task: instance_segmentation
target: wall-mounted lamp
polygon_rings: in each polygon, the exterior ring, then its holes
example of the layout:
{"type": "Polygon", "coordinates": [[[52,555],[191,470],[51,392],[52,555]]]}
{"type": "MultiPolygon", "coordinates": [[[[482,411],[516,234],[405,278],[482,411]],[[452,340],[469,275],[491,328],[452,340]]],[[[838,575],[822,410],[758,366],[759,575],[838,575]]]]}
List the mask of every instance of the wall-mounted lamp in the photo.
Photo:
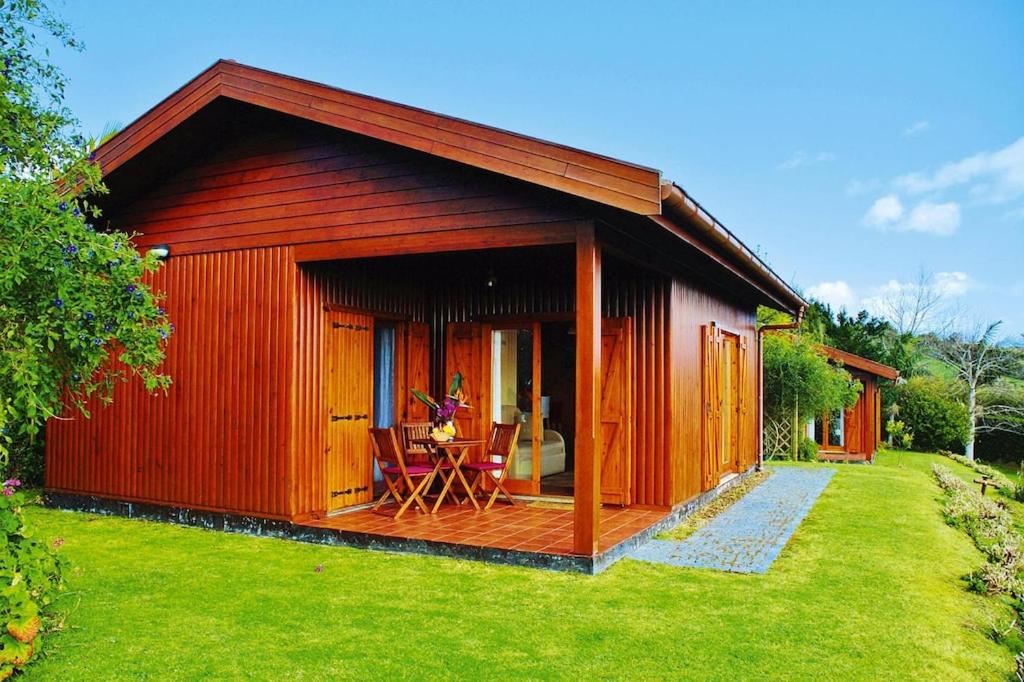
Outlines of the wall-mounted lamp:
{"type": "Polygon", "coordinates": [[[159,260],[163,261],[170,257],[170,250],[169,246],[165,245],[157,245],[150,247],[149,252],[155,256],[159,260]]]}
{"type": "Polygon", "coordinates": [[[498,279],[493,269],[489,269],[486,278],[485,283],[486,287],[490,288],[494,288],[498,283],[498,279]]]}

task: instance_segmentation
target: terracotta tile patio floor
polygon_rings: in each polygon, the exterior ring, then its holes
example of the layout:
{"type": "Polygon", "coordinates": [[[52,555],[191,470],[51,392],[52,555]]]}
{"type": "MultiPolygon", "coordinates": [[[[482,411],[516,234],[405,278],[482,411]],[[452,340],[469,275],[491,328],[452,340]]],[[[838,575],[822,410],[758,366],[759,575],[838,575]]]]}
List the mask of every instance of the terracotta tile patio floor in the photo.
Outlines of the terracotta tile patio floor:
{"type": "MultiPolygon", "coordinates": [[[[573,554],[573,513],[571,509],[552,509],[550,505],[538,506],[527,503],[514,506],[498,503],[491,510],[478,512],[467,506],[443,505],[435,515],[427,515],[410,509],[399,521],[367,510],[345,513],[318,520],[305,521],[302,525],[392,537],[450,543],[507,550],[568,555],[573,554]]],[[[599,550],[603,552],[644,530],[666,517],[668,511],[612,507],[601,508],[599,550]]]]}

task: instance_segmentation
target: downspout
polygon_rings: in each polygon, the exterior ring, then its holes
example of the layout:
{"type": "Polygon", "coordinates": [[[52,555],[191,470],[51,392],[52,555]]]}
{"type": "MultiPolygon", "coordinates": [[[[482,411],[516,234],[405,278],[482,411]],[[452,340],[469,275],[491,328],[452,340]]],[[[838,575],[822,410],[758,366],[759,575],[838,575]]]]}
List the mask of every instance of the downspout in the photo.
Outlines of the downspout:
{"type": "Polygon", "coordinates": [[[758,417],[758,452],[757,471],[763,470],[764,455],[763,442],[764,408],[763,399],[764,395],[763,362],[763,333],[772,331],[797,329],[801,324],[807,306],[801,306],[794,321],[792,323],[764,325],[757,329],[758,375],[758,402],[759,406],[758,417]]]}

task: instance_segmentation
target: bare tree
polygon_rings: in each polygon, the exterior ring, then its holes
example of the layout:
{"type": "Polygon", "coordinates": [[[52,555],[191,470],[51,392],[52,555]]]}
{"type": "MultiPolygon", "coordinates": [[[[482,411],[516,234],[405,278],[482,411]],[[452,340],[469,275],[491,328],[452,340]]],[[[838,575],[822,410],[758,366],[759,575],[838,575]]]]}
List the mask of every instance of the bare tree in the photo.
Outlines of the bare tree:
{"type": "Polygon", "coordinates": [[[1009,371],[1013,359],[993,342],[1002,321],[997,321],[984,325],[977,325],[967,332],[955,332],[940,336],[935,336],[930,344],[934,357],[954,370],[957,377],[966,384],[968,391],[967,399],[970,418],[969,440],[965,445],[965,454],[969,459],[974,460],[974,446],[977,433],[986,431],[1007,429],[1012,420],[1007,419],[1017,408],[1010,405],[991,404],[982,409],[978,402],[978,391],[980,387],[995,380],[1009,371]]]}
{"type": "Polygon", "coordinates": [[[925,325],[933,319],[943,299],[943,293],[936,284],[934,276],[921,268],[916,282],[898,287],[883,297],[880,302],[880,311],[892,324],[898,335],[917,335],[925,325]]]}

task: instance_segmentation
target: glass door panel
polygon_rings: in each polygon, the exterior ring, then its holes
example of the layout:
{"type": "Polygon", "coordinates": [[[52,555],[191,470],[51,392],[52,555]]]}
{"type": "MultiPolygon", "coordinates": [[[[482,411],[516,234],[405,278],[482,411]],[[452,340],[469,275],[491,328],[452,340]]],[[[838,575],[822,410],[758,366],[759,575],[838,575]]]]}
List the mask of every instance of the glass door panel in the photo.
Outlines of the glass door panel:
{"type": "Polygon", "coordinates": [[[532,328],[498,329],[492,332],[492,402],[492,420],[501,423],[519,423],[521,429],[516,453],[508,475],[510,479],[517,480],[540,481],[534,472],[532,438],[534,422],[535,402],[539,402],[539,396],[534,389],[534,368],[535,334],[532,328]]]}

